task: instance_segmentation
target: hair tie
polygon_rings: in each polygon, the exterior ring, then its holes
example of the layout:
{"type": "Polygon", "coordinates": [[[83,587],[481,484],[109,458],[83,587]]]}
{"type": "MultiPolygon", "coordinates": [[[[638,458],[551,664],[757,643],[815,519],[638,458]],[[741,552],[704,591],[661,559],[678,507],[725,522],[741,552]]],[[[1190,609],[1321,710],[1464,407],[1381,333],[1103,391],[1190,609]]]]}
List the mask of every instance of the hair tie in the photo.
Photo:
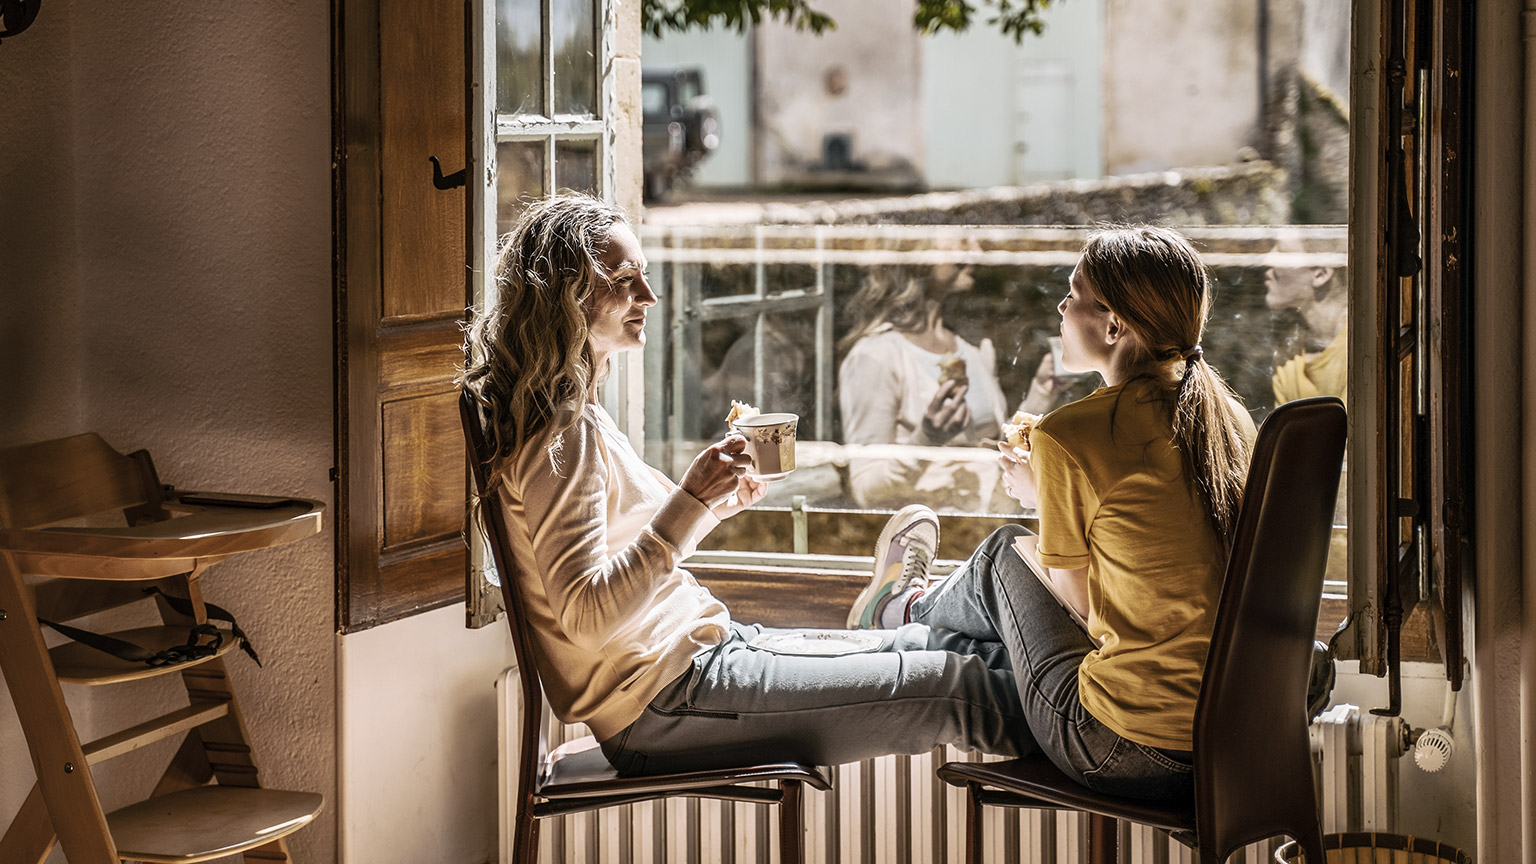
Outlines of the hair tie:
{"type": "Polygon", "coordinates": [[[1183,351],[1179,355],[1187,364],[1203,357],[1203,349],[1201,345],[1197,344],[1183,351]]]}

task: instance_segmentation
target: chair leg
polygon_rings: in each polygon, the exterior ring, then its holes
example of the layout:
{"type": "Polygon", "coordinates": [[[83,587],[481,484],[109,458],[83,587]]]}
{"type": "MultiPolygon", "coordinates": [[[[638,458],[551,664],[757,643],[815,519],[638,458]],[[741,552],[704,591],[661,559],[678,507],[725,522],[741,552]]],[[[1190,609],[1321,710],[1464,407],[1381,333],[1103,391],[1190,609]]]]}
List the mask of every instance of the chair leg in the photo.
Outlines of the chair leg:
{"type": "Polygon", "coordinates": [[[22,580],[21,572],[10,553],[0,552],[0,663],[0,667],[35,766],[41,766],[37,783],[55,833],[71,864],[115,864],[119,861],[86,759],[36,619],[32,591],[22,580]]]}
{"type": "Polygon", "coordinates": [[[965,828],[966,832],[965,855],[966,864],[984,864],[983,851],[982,808],[981,796],[982,788],[980,784],[968,783],[967,788],[965,828]]]}
{"type": "Polygon", "coordinates": [[[40,785],[34,784],[30,793],[0,841],[0,862],[23,864],[41,864],[47,858],[57,839],[42,794],[40,785]]]}
{"type": "Polygon", "coordinates": [[[797,780],[786,780],[781,782],[782,798],[780,802],[780,822],[779,839],[781,864],[801,864],[804,856],[803,810],[802,805],[802,783],[797,780]]]}
{"type": "Polygon", "coordinates": [[[1118,864],[1118,823],[1114,818],[1094,813],[1089,815],[1089,859],[1092,864],[1118,864]]]}
{"type": "Polygon", "coordinates": [[[511,851],[513,864],[536,864],[538,855],[538,821],[532,813],[530,801],[523,801],[518,810],[513,828],[513,843],[511,851]]]}
{"type": "Polygon", "coordinates": [[[1298,839],[1305,854],[1306,864],[1325,864],[1326,861],[1320,825],[1313,825],[1311,829],[1303,833],[1298,839]]]}

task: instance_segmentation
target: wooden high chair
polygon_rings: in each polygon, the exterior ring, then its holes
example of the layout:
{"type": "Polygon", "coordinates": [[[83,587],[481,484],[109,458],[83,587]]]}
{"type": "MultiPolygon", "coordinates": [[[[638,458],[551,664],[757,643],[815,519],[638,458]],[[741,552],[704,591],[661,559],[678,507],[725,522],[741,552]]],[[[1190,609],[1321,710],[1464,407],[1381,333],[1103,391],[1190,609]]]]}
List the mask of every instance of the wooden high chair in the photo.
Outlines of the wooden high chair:
{"type": "Polygon", "coordinates": [[[211,624],[199,583],[204,569],[228,555],[287,543],[319,532],[323,503],[309,500],[203,494],[162,489],[147,453],[120,454],[94,433],[0,450],[0,663],[39,779],[0,841],[0,863],[40,864],[58,841],[72,864],[117,864],[122,859],[150,862],[196,862],[243,852],[246,861],[290,862],[284,837],[313,820],[324,802],[319,794],[264,789],[222,656],[242,641],[230,626],[198,629],[198,649],[161,655],[154,665],[119,658],[73,641],[47,649],[39,618],[56,623],[153,597],[163,623],[109,634],[155,653],[187,644],[192,627],[211,624]],[[189,702],[157,718],[88,743],[80,742],[59,685],[109,685],[167,674],[180,674],[189,702]],[[177,735],[185,738],[146,801],[104,814],[91,776],[93,764],[177,735]],[[121,511],[126,523],[97,528],[111,511],[121,511]]]}

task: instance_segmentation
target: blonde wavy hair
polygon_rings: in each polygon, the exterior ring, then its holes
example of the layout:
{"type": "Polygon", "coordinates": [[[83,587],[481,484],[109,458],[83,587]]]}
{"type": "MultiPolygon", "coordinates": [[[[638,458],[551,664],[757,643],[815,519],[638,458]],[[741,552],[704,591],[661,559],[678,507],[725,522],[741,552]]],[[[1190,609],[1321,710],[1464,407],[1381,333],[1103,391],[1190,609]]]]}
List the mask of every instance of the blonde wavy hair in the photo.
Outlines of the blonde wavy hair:
{"type": "Polygon", "coordinates": [[[1089,235],[1078,268],[1102,303],[1123,320],[1139,339],[1137,354],[1130,357],[1128,381],[1144,381],[1171,401],[1174,444],[1181,451],[1206,510],[1226,546],[1230,546],[1249,465],[1250,446],[1239,421],[1237,396],[1198,350],[1211,309],[1211,281],[1207,270],[1188,240],[1174,231],[1156,226],[1109,227],[1089,235]]]}
{"type": "Polygon", "coordinates": [[[577,423],[583,401],[604,370],[595,369],[595,359],[589,345],[586,304],[606,276],[598,259],[613,226],[628,224],[620,210],[588,195],[565,194],[538,201],[527,208],[503,240],[494,275],[497,292],[496,303],[474,316],[466,328],[465,364],[457,383],[472,395],[480,409],[486,440],[493,454],[486,467],[490,487],[500,482],[501,469],[524,445],[552,430],[554,439],[577,423]]]}

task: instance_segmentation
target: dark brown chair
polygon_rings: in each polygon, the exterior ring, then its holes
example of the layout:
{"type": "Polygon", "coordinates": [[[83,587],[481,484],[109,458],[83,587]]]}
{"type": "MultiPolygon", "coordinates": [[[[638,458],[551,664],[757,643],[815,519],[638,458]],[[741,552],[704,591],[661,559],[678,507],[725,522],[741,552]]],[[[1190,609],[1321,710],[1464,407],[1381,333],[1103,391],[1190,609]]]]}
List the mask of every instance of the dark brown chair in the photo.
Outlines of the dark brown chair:
{"type": "Polygon", "coordinates": [[[1275,409],[1259,431],[1216,618],[1193,729],[1195,794],[1193,800],[1168,803],[1139,801],[1096,793],[1072,780],[1042,755],[995,763],[947,763],[937,771],[946,782],[969,789],[967,861],[981,862],[981,810],[984,805],[1087,811],[1091,816],[1090,855],[1093,862],[1115,861],[1115,820],[1123,819],[1160,828],[1197,851],[1202,864],[1222,862],[1240,846],[1285,834],[1299,841],[1309,864],[1323,864],[1321,829],[1309,747],[1307,690],[1312,649],[1346,434],[1346,414],[1341,400],[1328,397],[1289,402],[1275,409]]]}
{"type": "MultiPolygon", "coordinates": [[[[612,768],[591,739],[568,743],[551,755],[544,726],[543,690],[517,584],[524,577],[510,555],[498,498],[493,494],[480,498],[482,521],[500,580],[522,688],[518,778],[512,857],[515,862],[537,861],[538,819],[670,797],[694,797],[780,805],[779,836],[781,861],[796,864],[803,860],[802,783],[824,791],[832,787],[828,768],[788,762],[650,776],[622,777],[612,768]]],[[[477,494],[487,488],[486,468],[492,455],[483,434],[480,414],[471,393],[463,391],[459,404],[477,494]]]]}

